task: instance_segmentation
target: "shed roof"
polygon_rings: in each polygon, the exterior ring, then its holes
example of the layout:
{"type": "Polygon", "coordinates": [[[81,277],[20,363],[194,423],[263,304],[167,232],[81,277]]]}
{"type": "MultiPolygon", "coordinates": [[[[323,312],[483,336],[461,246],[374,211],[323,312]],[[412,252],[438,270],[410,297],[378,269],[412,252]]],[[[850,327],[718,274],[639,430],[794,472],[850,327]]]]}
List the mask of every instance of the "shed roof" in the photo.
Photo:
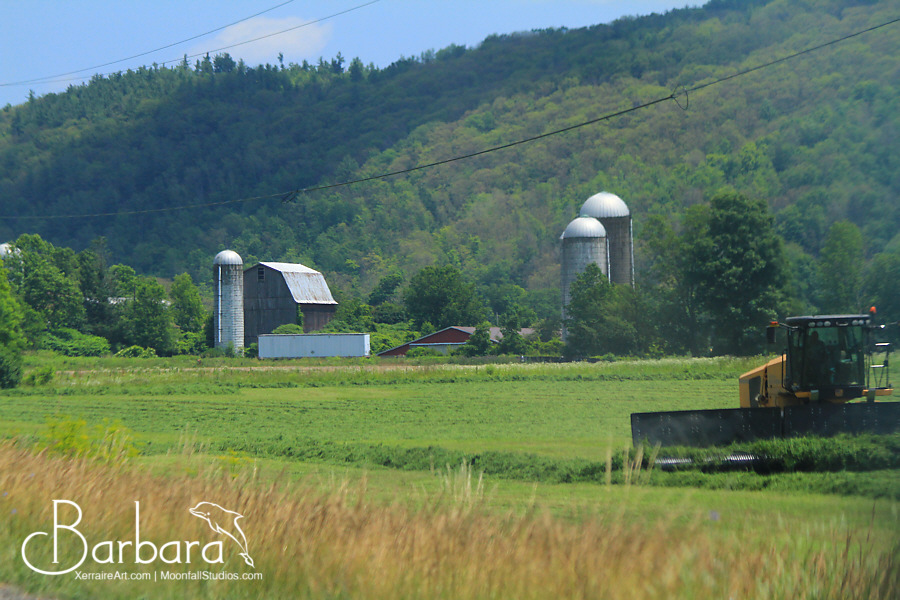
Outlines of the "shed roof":
{"type": "Polygon", "coordinates": [[[260,262],[259,264],[281,273],[290,291],[295,302],[299,304],[323,304],[334,305],[338,304],[333,297],[322,273],[301,264],[274,262],[260,262]]]}

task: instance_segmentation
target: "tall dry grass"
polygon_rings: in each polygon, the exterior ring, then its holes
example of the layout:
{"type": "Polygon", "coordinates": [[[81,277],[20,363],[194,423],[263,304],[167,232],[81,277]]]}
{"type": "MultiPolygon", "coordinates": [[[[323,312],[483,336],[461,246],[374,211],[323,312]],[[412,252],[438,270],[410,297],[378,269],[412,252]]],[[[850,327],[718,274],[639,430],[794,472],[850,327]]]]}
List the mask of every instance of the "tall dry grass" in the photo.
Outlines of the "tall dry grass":
{"type": "MultiPolygon", "coordinates": [[[[340,483],[328,494],[302,485],[263,484],[247,476],[155,477],[138,470],[38,454],[5,443],[0,449],[0,579],[42,593],[88,597],[207,598],[523,598],[649,598],[820,598],[861,599],[896,598],[900,590],[897,553],[876,550],[836,529],[841,544],[819,548],[787,528],[753,540],[718,535],[709,521],[675,519],[643,523],[627,522],[612,508],[608,513],[572,523],[535,508],[524,515],[500,515],[489,512],[478,502],[482,486],[470,469],[447,469],[440,494],[414,506],[402,499],[388,505],[368,501],[364,486],[340,483]],[[50,529],[54,497],[76,501],[85,513],[80,529],[90,541],[134,539],[134,500],[141,501],[141,537],[160,545],[171,540],[215,541],[216,537],[205,523],[187,512],[200,501],[214,502],[244,515],[243,528],[261,581],[83,582],[68,576],[49,577],[30,572],[17,555],[22,539],[32,531],[50,529]]],[[[249,572],[234,545],[225,544],[226,571],[249,572]]],[[[192,570],[201,568],[155,564],[152,569],[192,570]]],[[[132,564],[117,568],[137,572],[141,568],[132,564]]]]}

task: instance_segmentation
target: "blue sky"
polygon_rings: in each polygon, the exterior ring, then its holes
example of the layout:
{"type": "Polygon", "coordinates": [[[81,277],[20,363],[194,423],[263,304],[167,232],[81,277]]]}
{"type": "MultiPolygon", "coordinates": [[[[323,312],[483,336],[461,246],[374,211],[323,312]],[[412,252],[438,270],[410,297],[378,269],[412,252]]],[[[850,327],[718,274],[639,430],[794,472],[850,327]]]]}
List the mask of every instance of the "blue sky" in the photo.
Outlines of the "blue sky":
{"type": "Polygon", "coordinates": [[[199,54],[307,23],[296,30],[224,50],[249,64],[276,63],[280,51],[286,63],[330,59],[339,52],[347,59],[359,56],[364,63],[383,67],[403,56],[417,56],[430,49],[438,50],[454,43],[473,47],[489,35],[552,27],[579,27],[610,22],[620,17],[640,15],[702,4],[704,0],[333,0],[324,3],[305,0],[217,0],[0,0],[0,105],[24,103],[31,89],[37,94],[62,91],[98,73],[104,74],[155,62],[169,64],[185,55],[199,54]],[[169,48],[106,66],[99,66],[172,44],[169,48]],[[176,43],[216,29],[220,30],[183,43],[176,43]],[[275,7],[255,18],[219,29],[275,7]],[[30,81],[52,77],[52,81],[30,81]]]}

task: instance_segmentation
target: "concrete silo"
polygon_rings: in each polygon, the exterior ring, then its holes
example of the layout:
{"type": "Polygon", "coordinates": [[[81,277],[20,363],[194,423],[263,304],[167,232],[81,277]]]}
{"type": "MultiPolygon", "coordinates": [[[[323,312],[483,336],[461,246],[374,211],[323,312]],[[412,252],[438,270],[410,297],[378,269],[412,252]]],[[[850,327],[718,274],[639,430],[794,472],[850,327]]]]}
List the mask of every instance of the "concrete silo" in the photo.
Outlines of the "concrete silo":
{"type": "Polygon", "coordinates": [[[214,335],[216,348],[226,348],[230,343],[235,350],[244,348],[244,328],[243,265],[241,257],[235,252],[230,250],[225,250],[216,255],[214,262],[214,335]]]}
{"type": "Polygon", "coordinates": [[[614,194],[603,191],[588,198],[583,205],[579,216],[596,218],[604,225],[608,240],[610,269],[608,274],[612,283],[623,284],[634,286],[634,269],[632,219],[628,207],[621,198],[614,194]]]}
{"type": "MultiPolygon", "coordinates": [[[[566,317],[566,309],[570,300],[570,289],[573,282],[586,268],[588,264],[593,263],[599,266],[602,272],[607,276],[609,272],[607,241],[607,232],[600,221],[591,217],[578,217],[570,222],[561,236],[562,254],[561,277],[562,303],[562,315],[564,324],[566,317]]],[[[565,325],[563,331],[563,341],[566,336],[565,325]]]]}

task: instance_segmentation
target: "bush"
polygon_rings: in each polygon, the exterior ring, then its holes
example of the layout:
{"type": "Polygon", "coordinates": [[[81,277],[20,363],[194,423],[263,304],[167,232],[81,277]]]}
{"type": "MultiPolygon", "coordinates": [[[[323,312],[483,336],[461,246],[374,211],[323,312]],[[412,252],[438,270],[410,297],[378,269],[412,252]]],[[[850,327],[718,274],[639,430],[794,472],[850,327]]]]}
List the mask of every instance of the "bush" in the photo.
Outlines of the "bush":
{"type": "Polygon", "coordinates": [[[175,341],[175,354],[182,355],[199,355],[207,348],[205,336],[202,332],[188,332],[181,333],[181,338],[175,341]]]}
{"type": "Polygon", "coordinates": [[[404,308],[400,305],[390,302],[386,302],[372,308],[372,317],[375,323],[392,324],[397,324],[406,321],[408,317],[404,308]]]}
{"type": "Polygon", "coordinates": [[[45,366],[34,370],[23,378],[22,382],[25,386],[38,386],[45,385],[51,382],[54,376],[54,369],[50,366],[45,366]]]}
{"type": "Polygon", "coordinates": [[[253,343],[244,349],[244,358],[258,358],[259,354],[258,349],[258,343],[253,343]]]}
{"type": "Polygon", "coordinates": [[[284,324],[275,328],[272,333],[281,335],[288,334],[303,334],[304,332],[302,327],[296,324],[284,324]]]}
{"type": "Polygon", "coordinates": [[[438,350],[434,348],[422,347],[417,347],[409,350],[405,355],[409,358],[434,357],[444,356],[444,354],[438,350]]]}
{"type": "Polygon", "coordinates": [[[154,358],[158,356],[153,348],[144,348],[138,345],[134,345],[122,349],[115,354],[116,357],[123,358],[154,358]]]}
{"type": "Polygon", "coordinates": [[[0,346],[0,388],[4,389],[16,387],[21,380],[22,374],[22,363],[21,354],[7,346],[0,346]]]}
{"type": "Polygon", "coordinates": [[[85,334],[71,328],[61,328],[45,336],[41,344],[42,348],[58,352],[66,356],[79,357],[93,356],[97,357],[109,354],[111,350],[109,342],[103,337],[85,334]]]}

